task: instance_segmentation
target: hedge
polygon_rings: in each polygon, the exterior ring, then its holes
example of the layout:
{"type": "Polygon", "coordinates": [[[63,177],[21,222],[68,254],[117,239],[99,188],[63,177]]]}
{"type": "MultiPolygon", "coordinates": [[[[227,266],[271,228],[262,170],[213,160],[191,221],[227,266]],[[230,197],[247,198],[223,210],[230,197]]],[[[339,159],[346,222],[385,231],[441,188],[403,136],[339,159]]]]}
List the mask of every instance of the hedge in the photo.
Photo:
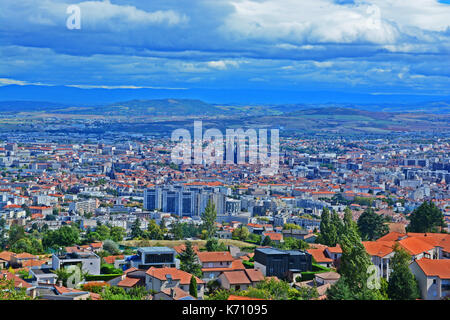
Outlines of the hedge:
{"type": "Polygon", "coordinates": [[[314,279],[316,274],[323,273],[331,271],[331,269],[327,268],[317,264],[313,263],[312,266],[312,270],[314,271],[310,271],[302,272],[301,275],[301,280],[304,281],[309,281],[314,279]]]}
{"type": "Polygon", "coordinates": [[[123,274],[103,274],[99,275],[87,275],[85,280],[88,281],[108,281],[113,279],[122,275],[123,274]]]}

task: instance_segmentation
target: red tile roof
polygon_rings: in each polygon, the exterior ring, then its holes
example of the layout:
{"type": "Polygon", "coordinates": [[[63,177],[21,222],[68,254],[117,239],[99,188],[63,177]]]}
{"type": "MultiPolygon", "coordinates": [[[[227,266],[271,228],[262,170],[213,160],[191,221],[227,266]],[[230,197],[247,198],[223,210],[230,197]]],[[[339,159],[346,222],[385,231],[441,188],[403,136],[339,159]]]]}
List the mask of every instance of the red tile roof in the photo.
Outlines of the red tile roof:
{"type": "Polygon", "coordinates": [[[209,262],[231,262],[235,259],[231,256],[230,252],[225,251],[223,252],[198,252],[197,255],[199,259],[202,263],[209,262]]]}
{"type": "Polygon", "coordinates": [[[283,240],[283,236],[282,233],[272,232],[268,232],[264,233],[264,236],[267,236],[271,239],[269,240],[275,241],[279,241],[283,240]]]}
{"type": "Polygon", "coordinates": [[[399,244],[411,254],[413,255],[417,255],[421,253],[426,252],[434,248],[434,246],[420,239],[413,237],[409,237],[399,241],[399,244]]]}
{"type": "Polygon", "coordinates": [[[223,272],[223,275],[231,285],[251,284],[251,282],[247,275],[244,271],[226,271],[228,272],[223,272]]]}
{"type": "Polygon", "coordinates": [[[122,280],[118,283],[117,282],[117,286],[122,287],[132,288],[133,287],[137,285],[141,280],[142,279],[136,278],[132,278],[126,277],[126,278],[122,280]]]}
{"type": "MultiPolygon", "coordinates": [[[[146,271],[146,274],[152,277],[156,278],[160,280],[165,281],[167,280],[167,275],[171,275],[172,279],[175,280],[179,280],[181,285],[189,285],[191,280],[192,276],[191,274],[181,270],[179,270],[175,268],[156,268],[152,267],[146,271]]],[[[204,281],[196,277],[197,283],[204,283],[204,281]]]]}
{"type": "MultiPolygon", "coordinates": [[[[191,295],[187,292],[178,287],[174,287],[176,288],[173,288],[175,294],[174,298],[173,296],[174,300],[177,300],[186,297],[190,296],[191,295]]],[[[171,295],[171,289],[170,288],[160,291],[162,292],[170,297],[171,295]]]]}
{"type": "Polygon", "coordinates": [[[393,252],[395,243],[394,241],[381,241],[377,240],[379,241],[363,241],[362,244],[363,244],[365,248],[367,253],[371,256],[385,257],[387,255],[393,252]]]}
{"type": "Polygon", "coordinates": [[[4,278],[6,274],[6,280],[14,280],[14,284],[15,288],[30,288],[33,286],[16,275],[8,271],[4,270],[0,270],[0,277],[4,278]]]}
{"type": "Polygon", "coordinates": [[[329,263],[334,261],[332,259],[325,256],[323,248],[319,248],[317,249],[308,249],[307,252],[311,254],[316,262],[319,263],[329,263]]]}
{"type": "Polygon", "coordinates": [[[417,260],[415,261],[427,276],[436,276],[442,279],[450,279],[450,259],[445,259],[433,260],[426,258],[422,258],[424,259],[417,260]]]}
{"type": "Polygon", "coordinates": [[[264,276],[260,270],[252,269],[245,269],[245,271],[247,275],[251,282],[257,282],[264,281],[264,276]]]}

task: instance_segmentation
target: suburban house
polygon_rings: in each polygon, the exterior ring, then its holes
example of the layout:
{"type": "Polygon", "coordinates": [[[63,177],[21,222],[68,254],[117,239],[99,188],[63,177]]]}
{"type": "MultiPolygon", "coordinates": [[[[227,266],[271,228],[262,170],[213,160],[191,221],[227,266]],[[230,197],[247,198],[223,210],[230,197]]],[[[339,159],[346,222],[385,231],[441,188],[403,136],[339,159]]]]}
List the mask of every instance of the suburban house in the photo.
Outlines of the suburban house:
{"type": "Polygon", "coordinates": [[[282,230],[283,237],[285,238],[290,237],[301,240],[305,240],[305,237],[309,235],[310,234],[308,230],[300,229],[289,229],[285,230],[282,230]]]}
{"type": "Polygon", "coordinates": [[[25,281],[18,276],[6,270],[0,270],[0,277],[3,279],[9,280],[13,280],[14,282],[14,286],[16,290],[24,288],[26,290],[26,294],[31,297],[34,298],[36,297],[36,287],[25,281]]]}
{"type": "Polygon", "coordinates": [[[316,288],[319,295],[319,300],[326,299],[326,293],[329,288],[335,283],[339,280],[340,276],[337,272],[327,272],[325,273],[319,273],[315,275],[315,279],[306,281],[299,282],[295,282],[295,288],[300,289],[304,287],[316,288]]]}
{"type": "Polygon", "coordinates": [[[100,300],[101,298],[99,294],[89,292],[57,285],[53,284],[38,284],[37,291],[40,298],[46,300],[89,300],[87,299],[96,300],[100,300]]]}
{"type": "Polygon", "coordinates": [[[15,257],[15,253],[7,251],[2,251],[4,252],[0,252],[0,269],[4,269],[8,267],[11,263],[13,260],[14,255],[15,257]]]}
{"type": "Polygon", "coordinates": [[[394,248],[395,242],[389,241],[364,241],[363,244],[367,253],[371,256],[371,260],[374,265],[378,267],[378,276],[389,280],[389,276],[392,270],[390,267],[390,259],[395,255],[394,248]]]}
{"type": "Polygon", "coordinates": [[[249,223],[248,222],[247,227],[250,233],[252,233],[260,235],[264,232],[264,226],[261,224],[249,223]]]}
{"type": "MultiPolygon", "coordinates": [[[[192,276],[192,274],[186,272],[175,268],[158,268],[152,267],[146,271],[146,280],[145,282],[147,290],[152,290],[158,292],[158,293],[162,291],[168,293],[163,290],[170,289],[174,289],[178,288],[188,293],[189,291],[189,287],[192,276]]],[[[197,286],[197,290],[198,298],[202,298],[204,294],[205,282],[197,277],[196,278],[197,286]]],[[[173,293],[177,294],[177,290],[173,293]]],[[[169,293],[170,296],[170,290],[169,293]]]]}
{"type": "Polygon", "coordinates": [[[273,248],[255,248],[254,263],[255,269],[260,270],[264,276],[275,276],[282,279],[294,279],[298,273],[312,270],[312,255],[305,251],[295,250],[281,250],[273,248]]]}
{"type": "Polygon", "coordinates": [[[319,286],[327,284],[333,284],[337,282],[340,278],[340,274],[336,272],[330,271],[331,272],[319,273],[315,274],[315,281],[317,284],[319,286]]]}
{"type": "Polygon", "coordinates": [[[333,261],[334,266],[337,267],[339,266],[341,255],[342,257],[342,250],[339,244],[334,247],[328,247],[325,249],[325,253],[327,257],[331,258],[333,261]]]}
{"type": "Polygon", "coordinates": [[[269,237],[270,240],[275,243],[279,243],[284,242],[283,238],[283,234],[282,233],[274,232],[264,232],[263,235],[262,240],[265,241],[263,240],[267,237],[269,237]]]}
{"type": "Polygon", "coordinates": [[[439,249],[433,245],[418,238],[414,237],[408,237],[397,242],[411,255],[413,260],[418,260],[424,258],[433,259],[437,259],[439,255],[439,249]]]}
{"type": "Polygon", "coordinates": [[[450,259],[450,234],[438,233],[407,233],[391,232],[376,241],[395,241],[397,242],[412,255],[414,260],[420,259],[424,257],[432,259],[450,259]]]}
{"type": "Polygon", "coordinates": [[[177,267],[176,252],[174,249],[166,247],[142,247],[137,250],[137,255],[132,256],[126,259],[126,261],[129,261],[129,266],[134,268],[147,270],[152,267],[158,268],[167,267],[172,268],[177,267]]]}
{"type": "Polygon", "coordinates": [[[223,252],[198,252],[197,254],[198,260],[202,267],[203,279],[206,281],[217,279],[221,273],[227,271],[240,270],[244,270],[245,268],[243,265],[241,260],[233,258],[230,252],[225,251],[223,252]]]}
{"type": "Polygon", "coordinates": [[[307,249],[307,252],[312,255],[312,256],[317,264],[318,264],[325,267],[331,267],[333,264],[333,259],[330,258],[325,255],[325,249],[323,248],[310,248],[312,249],[307,249]]]}
{"type": "Polygon", "coordinates": [[[130,268],[124,272],[124,274],[107,282],[112,286],[116,286],[122,288],[126,291],[139,286],[146,287],[146,270],[142,270],[134,268],[130,268]]]}
{"type": "Polygon", "coordinates": [[[48,284],[56,284],[57,280],[57,275],[53,272],[51,268],[47,267],[46,268],[36,267],[32,267],[29,271],[29,273],[32,277],[32,282],[35,286],[36,285],[43,283],[48,284]]]}
{"type": "Polygon", "coordinates": [[[390,260],[395,254],[394,249],[395,245],[399,245],[403,249],[407,251],[411,256],[411,262],[425,258],[430,259],[445,259],[449,249],[450,239],[450,235],[445,234],[419,233],[415,233],[401,234],[397,232],[391,232],[375,241],[364,241],[363,244],[367,252],[371,257],[373,264],[379,268],[379,275],[389,280],[389,276],[392,271],[390,267],[390,260]]]}
{"type": "Polygon", "coordinates": [[[264,277],[261,271],[253,269],[246,269],[243,271],[228,271],[224,272],[219,276],[218,280],[220,283],[222,288],[230,290],[230,289],[239,290],[245,290],[249,288],[254,286],[261,281],[264,281],[264,277]]]}
{"type": "Polygon", "coordinates": [[[81,265],[81,269],[86,272],[92,275],[100,275],[100,270],[101,258],[93,252],[71,252],[73,253],[53,254],[52,257],[52,269],[56,270],[67,267],[73,265],[81,265]]]}
{"type": "Polygon", "coordinates": [[[410,264],[409,268],[416,278],[419,284],[421,297],[426,300],[437,300],[445,298],[450,298],[450,259],[443,259],[435,260],[424,258],[423,259],[417,260],[410,264]]]}
{"type": "Polygon", "coordinates": [[[182,301],[187,300],[197,300],[196,298],[192,296],[187,292],[177,287],[173,287],[175,288],[170,288],[162,290],[162,291],[157,293],[153,296],[153,300],[178,300],[182,301]]]}

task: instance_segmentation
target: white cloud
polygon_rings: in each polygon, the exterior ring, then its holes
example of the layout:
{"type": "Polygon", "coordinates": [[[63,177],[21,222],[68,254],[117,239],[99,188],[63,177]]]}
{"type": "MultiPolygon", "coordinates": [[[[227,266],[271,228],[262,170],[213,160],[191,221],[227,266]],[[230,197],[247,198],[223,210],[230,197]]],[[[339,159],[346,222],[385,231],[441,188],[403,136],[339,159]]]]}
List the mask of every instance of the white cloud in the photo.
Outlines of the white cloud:
{"type": "Polygon", "coordinates": [[[313,63],[316,67],[323,68],[328,68],[332,66],[333,66],[333,62],[329,61],[325,61],[321,62],[313,61],[313,63]]]}
{"type": "Polygon", "coordinates": [[[211,61],[207,63],[208,67],[215,69],[221,70],[225,70],[229,68],[230,67],[237,67],[239,66],[239,62],[231,60],[220,60],[218,61],[211,61]]]}
{"type": "Polygon", "coordinates": [[[0,86],[15,85],[25,86],[27,85],[46,86],[51,86],[50,84],[46,84],[39,82],[30,82],[19,80],[7,78],[0,78],[0,86]]]}
{"type": "Polygon", "coordinates": [[[393,43],[399,37],[395,25],[383,19],[378,7],[364,3],[351,7],[338,5],[329,0],[300,1],[295,0],[260,1],[244,0],[233,2],[236,12],[229,16],[222,31],[237,39],[248,38],[257,39],[261,41],[285,41],[297,44],[320,43],[347,43],[358,42],[381,43],[393,43]]]}

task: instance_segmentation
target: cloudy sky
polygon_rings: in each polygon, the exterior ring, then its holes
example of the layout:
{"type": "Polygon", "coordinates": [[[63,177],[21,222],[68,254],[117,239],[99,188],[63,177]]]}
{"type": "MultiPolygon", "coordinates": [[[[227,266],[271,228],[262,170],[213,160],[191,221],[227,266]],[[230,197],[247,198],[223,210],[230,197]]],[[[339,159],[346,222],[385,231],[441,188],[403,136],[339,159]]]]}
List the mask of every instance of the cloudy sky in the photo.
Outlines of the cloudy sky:
{"type": "Polygon", "coordinates": [[[424,97],[441,97],[450,95],[450,1],[425,0],[150,0],[71,1],[67,0],[0,0],[0,86],[63,86],[87,89],[94,88],[122,89],[155,88],[179,91],[190,89],[231,90],[240,89],[254,92],[313,91],[353,92],[387,96],[406,94],[424,97]],[[80,29],[67,29],[67,9],[71,4],[80,7],[80,29]]]}

